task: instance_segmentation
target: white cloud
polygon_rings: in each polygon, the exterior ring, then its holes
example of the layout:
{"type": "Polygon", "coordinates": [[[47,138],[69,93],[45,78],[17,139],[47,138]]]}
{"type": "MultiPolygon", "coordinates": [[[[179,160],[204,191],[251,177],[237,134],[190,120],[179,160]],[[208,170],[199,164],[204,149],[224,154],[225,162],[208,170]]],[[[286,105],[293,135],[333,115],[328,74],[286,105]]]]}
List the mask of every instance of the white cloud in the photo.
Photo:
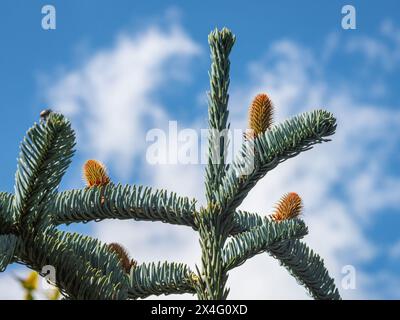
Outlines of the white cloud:
{"type": "Polygon", "coordinates": [[[389,250],[389,255],[392,259],[396,259],[400,258],[400,240],[396,241],[389,250]]]}
{"type": "Polygon", "coordinates": [[[18,283],[16,279],[16,277],[22,277],[26,276],[26,273],[22,273],[19,269],[19,271],[7,271],[7,273],[1,274],[0,275],[0,300],[19,300],[23,298],[24,296],[24,292],[22,288],[18,283]]]}
{"type": "Polygon", "coordinates": [[[140,33],[133,35],[121,34],[111,48],[99,50],[78,68],[65,74],[49,89],[48,93],[50,104],[71,118],[78,131],[80,148],[87,156],[101,159],[108,164],[112,165],[119,177],[125,177],[130,175],[137,156],[142,155],[145,149],[145,131],[150,127],[166,121],[165,107],[157,99],[157,91],[172,80],[178,81],[187,79],[187,60],[201,52],[199,48],[178,26],[173,26],[168,30],[161,30],[156,27],[152,27],[140,33]]]}
{"type": "Polygon", "coordinates": [[[381,25],[379,38],[370,35],[356,36],[352,37],[346,44],[346,50],[350,53],[361,53],[368,59],[369,63],[376,63],[378,66],[383,68],[387,71],[394,70],[398,67],[400,59],[400,29],[390,20],[385,20],[381,25]]]}

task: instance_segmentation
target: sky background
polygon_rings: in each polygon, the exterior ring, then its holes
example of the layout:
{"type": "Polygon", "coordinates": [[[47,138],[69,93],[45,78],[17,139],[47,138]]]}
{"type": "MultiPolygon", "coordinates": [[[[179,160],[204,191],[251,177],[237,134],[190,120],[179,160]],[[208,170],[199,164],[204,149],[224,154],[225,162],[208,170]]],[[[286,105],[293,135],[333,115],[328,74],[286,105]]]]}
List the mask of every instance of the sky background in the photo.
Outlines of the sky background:
{"type": "MultiPolygon", "coordinates": [[[[266,215],[285,192],[295,191],[302,197],[305,205],[304,216],[310,232],[304,240],[323,257],[344,298],[368,299],[400,299],[400,179],[400,74],[400,4],[396,1],[251,1],[141,1],[41,1],[3,0],[0,5],[0,105],[2,120],[0,126],[0,190],[12,192],[19,144],[26,131],[38,118],[41,110],[50,107],[69,116],[78,137],[77,153],[60,189],[82,188],[81,168],[85,160],[94,158],[105,162],[114,182],[156,186],[204,201],[203,186],[204,167],[200,164],[152,165],[146,161],[146,133],[153,128],[168,129],[168,121],[177,120],[179,129],[207,129],[206,92],[208,88],[209,53],[206,35],[213,29],[227,26],[236,34],[237,40],[231,56],[230,119],[233,128],[245,129],[248,105],[257,93],[268,92],[276,107],[275,121],[279,122],[298,113],[317,108],[324,108],[334,113],[339,124],[333,140],[284,163],[266,176],[251,192],[240,208],[266,215]],[[41,8],[47,4],[56,6],[57,30],[43,30],[41,8]],[[343,30],[341,8],[349,3],[356,8],[356,30],[343,30]],[[346,289],[341,286],[344,266],[354,266],[356,273],[356,289],[346,289]]],[[[126,246],[133,257],[140,262],[164,260],[186,262],[192,266],[199,262],[200,252],[197,235],[187,228],[147,222],[104,221],[82,225],[72,225],[66,229],[95,236],[107,242],[119,242],[126,246]]],[[[276,261],[263,253],[230,273],[231,299],[308,299],[307,294],[276,261]]],[[[26,267],[11,265],[0,277],[0,299],[19,299],[23,295],[13,277],[27,274],[26,267]]]]}

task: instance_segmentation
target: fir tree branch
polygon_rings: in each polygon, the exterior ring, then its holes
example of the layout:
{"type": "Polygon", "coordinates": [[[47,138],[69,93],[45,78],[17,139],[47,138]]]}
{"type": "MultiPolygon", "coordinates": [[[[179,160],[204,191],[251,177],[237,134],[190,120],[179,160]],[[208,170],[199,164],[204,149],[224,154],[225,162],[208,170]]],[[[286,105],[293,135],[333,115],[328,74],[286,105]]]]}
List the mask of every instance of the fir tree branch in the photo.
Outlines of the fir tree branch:
{"type": "Polygon", "coordinates": [[[114,299],[126,299],[128,287],[128,275],[123,271],[118,258],[114,253],[106,251],[104,247],[100,245],[98,241],[90,238],[66,233],[55,230],[53,227],[48,227],[41,232],[24,239],[18,247],[17,261],[42,274],[43,266],[54,266],[56,274],[56,285],[69,299],[99,299],[103,300],[114,299]]]}
{"type": "Polygon", "coordinates": [[[81,259],[90,263],[91,267],[101,271],[101,274],[108,277],[114,284],[123,283],[127,286],[127,273],[126,275],[120,259],[116,253],[110,249],[108,245],[102,243],[97,239],[88,236],[84,236],[79,234],[60,231],[55,231],[53,236],[58,238],[60,242],[66,243],[67,246],[81,259]]]}
{"type": "Polygon", "coordinates": [[[141,186],[117,185],[110,184],[104,187],[96,187],[62,192],[56,195],[54,201],[50,202],[49,207],[45,210],[53,214],[54,224],[67,224],[75,222],[80,222],[97,221],[105,219],[131,219],[145,221],[159,221],[172,224],[184,225],[194,227],[193,214],[196,202],[185,197],[179,197],[174,193],[170,193],[164,190],[158,190],[154,191],[150,188],[141,186]]]}
{"type": "Polygon", "coordinates": [[[201,273],[200,286],[196,287],[199,300],[225,300],[229,294],[229,290],[225,287],[228,277],[223,265],[223,250],[224,244],[228,235],[229,225],[226,221],[226,215],[223,215],[218,207],[211,205],[207,208],[201,208],[200,212],[196,213],[195,218],[196,224],[200,237],[200,244],[202,251],[202,269],[201,273]]]}
{"type": "Polygon", "coordinates": [[[4,272],[8,265],[14,261],[14,253],[17,245],[18,239],[18,237],[14,235],[10,234],[4,234],[0,235],[0,272],[4,272]]]}
{"type": "Polygon", "coordinates": [[[248,259],[256,255],[266,251],[272,246],[294,238],[300,238],[307,234],[309,231],[302,220],[294,219],[278,222],[271,221],[265,218],[262,225],[255,227],[248,231],[244,232],[229,239],[229,241],[225,246],[223,253],[224,266],[227,271],[237,267],[244,263],[248,259]]]}
{"type": "Polygon", "coordinates": [[[330,277],[328,271],[325,266],[323,259],[305,244],[298,240],[292,240],[290,241],[284,241],[273,245],[268,249],[269,254],[278,259],[283,266],[293,275],[300,284],[304,285],[312,297],[316,299],[336,300],[341,299],[339,292],[334,282],[334,279],[330,277]]]}
{"type": "MultiPolygon", "coordinates": [[[[133,186],[113,185],[111,184],[102,188],[90,188],[71,190],[58,193],[46,208],[46,212],[53,215],[53,221],[56,225],[95,221],[100,221],[104,219],[133,219],[139,221],[160,221],[166,223],[192,227],[195,231],[197,228],[194,220],[196,200],[178,196],[174,193],[170,193],[163,190],[154,192],[151,188],[139,186],[133,186]]],[[[243,232],[262,224],[263,218],[257,214],[239,210],[234,213],[234,223],[231,235],[243,232]]]]}
{"type": "Polygon", "coordinates": [[[246,157],[240,157],[234,162],[227,173],[217,194],[217,201],[222,208],[229,212],[234,211],[241,203],[251,189],[255,186],[257,182],[280,163],[299,154],[304,151],[311,149],[313,145],[321,142],[328,141],[325,137],[332,135],[335,131],[336,127],[336,121],[332,114],[323,110],[317,110],[296,116],[279,125],[273,127],[257,137],[254,142],[244,146],[242,152],[246,157]]]}
{"type": "Polygon", "coordinates": [[[234,215],[234,221],[233,228],[231,231],[230,236],[235,235],[244,232],[248,231],[253,228],[259,226],[263,225],[264,221],[265,218],[255,213],[251,213],[246,211],[237,210],[234,215]]]}
{"type": "Polygon", "coordinates": [[[47,119],[39,124],[36,123],[27,133],[20,146],[20,152],[15,179],[15,192],[14,203],[15,215],[18,220],[25,229],[30,228],[35,224],[34,221],[42,216],[43,212],[44,203],[52,198],[60,183],[61,179],[69,165],[74,152],[75,140],[75,135],[68,120],[59,114],[51,113],[47,119]]]}
{"type": "Polygon", "coordinates": [[[228,104],[229,96],[228,92],[230,80],[229,76],[230,66],[229,55],[233,46],[235,41],[235,37],[230,30],[224,28],[221,30],[215,30],[210,33],[208,39],[211,52],[211,70],[209,74],[210,80],[210,91],[208,95],[209,134],[208,143],[208,164],[206,170],[206,195],[209,202],[213,201],[214,197],[214,193],[218,188],[222,179],[225,174],[225,158],[227,147],[229,142],[225,130],[229,127],[228,120],[228,104]]]}
{"type": "Polygon", "coordinates": [[[15,233],[16,231],[16,221],[14,213],[13,206],[14,197],[12,194],[5,192],[0,192],[0,234],[15,233]]]}
{"type": "Polygon", "coordinates": [[[235,37],[230,30],[224,28],[220,30],[216,29],[210,33],[208,38],[211,51],[210,91],[208,96],[209,104],[208,110],[209,122],[208,153],[208,163],[206,169],[205,185],[208,208],[199,213],[195,213],[196,226],[198,227],[202,252],[202,269],[200,282],[205,286],[197,286],[199,299],[223,299],[227,297],[228,291],[225,287],[227,276],[222,267],[222,260],[221,251],[233,223],[233,213],[222,211],[215,206],[215,195],[220,186],[226,170],[225,158],[229,142],[227,129],[229,129],[228,119],[229,81],[229,74],[230,66],[229,55],[235,41],[235,37]]]}
{"type": "Polygon", "coordinates": [[[130,285],[128,293],[128,297],[132,299],[145,298],[151,295],[162,295],[190,293],[195,294],[194,283],[197,279],[187,265],[180,263],[159,262],[159,263],[142,264],[131,268],[129,279],[130,279],[130,285]]]}
{"type": "MultiPolygon", "coordinates": [[[[301,285],[305,286],[312,297],[316,299],[340,299],[340,294],[334,283],[334,279],[329,276],[328,270],[325,268],[322,258],[301,241],[296,239],[295,240],[283,241],[271,245],[266,251],[271,255],[280,261],[280,262],[301,285]]],[[[253,213],[237,211],[235,215],[236,227],[235,231],[242,232],[257,227],[261,226],[264,220],[260,215],[253,213]],[[241,230],[239,226],[243,227],[241,230]]]]}

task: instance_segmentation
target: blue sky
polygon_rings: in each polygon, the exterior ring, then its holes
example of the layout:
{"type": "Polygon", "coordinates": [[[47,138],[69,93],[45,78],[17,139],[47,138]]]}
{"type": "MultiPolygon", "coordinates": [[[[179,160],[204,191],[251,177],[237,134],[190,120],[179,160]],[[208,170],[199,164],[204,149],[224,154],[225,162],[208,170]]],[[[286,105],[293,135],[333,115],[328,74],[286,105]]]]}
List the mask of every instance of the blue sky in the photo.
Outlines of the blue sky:
{"type": "MultiPolygon", "coordinates": [[[[0,82],[2,122],[1,127],[0,190],[12,191],[19,141],[44,107],[51,106],[69,116],[78,134],[77,154],[61,188],[81,188],[80,168],[85,160],[94,157],[106,163],[114,180],[126,183],[139,183],[159,186],[202,199],[202,165],[151,166],[146,161],[146,131],[152,128],[167,128],[169,120],[177,120],[180,128],[205,128],[209,61],[207,35],[212,28],[227,26],[237,35],[237,41],[231,56],[231,118],[233,127],[244,128],[248,103],[257,92],[268,92],[277,106],[277,121],[306,110],[323,107],[334,112],[338,119],[338,132],[331,142],[285,163],[259,184],[243,205],[245,209],[266,213],[284,192],[295,191],[302,195],[306,206],[305,219],[310,226],[310,234],[306,240],[321,253],[340,286],[343,265],[354,265],[357,271],[357,289],[341,292],[347,298],[400,298],[400,278],[396,275],[400,267],[400,205],[398,201],[400,190],[399,171],[400,111],[399,77],[400,55],[400,5],[395,1],[256,1],[246,5],[238,1],[201,2],[177,1],[7,1],[1,3],[0,36],[0,82]],[[47,3],[56,7],[57,30],[46,31],[41,28],[41,9],[47,3]],[[341,7],[350,3],[356,8],[357,30],[341,29],[341,7]]],[[[100,237],[103,241],[120,240],[141,260],[170,259],[197,262],[197,240],[189,231],[158,224],[103,222],[98,225],[72,226],[73,229],[100,237]]],[[[231,275],[232,298],[304,298],[304,292],[270,258],[258,257],[231,275]],[[260,276],[266,285],[260,286],[260,276]]],[[[4,287],[13,283],[9,271],[0,276],[0,298],[20,297],[18,290],[5,292],[4,287]]],[[[11,266],[12,272],[24,272],[23,268],[11,266]]]]}

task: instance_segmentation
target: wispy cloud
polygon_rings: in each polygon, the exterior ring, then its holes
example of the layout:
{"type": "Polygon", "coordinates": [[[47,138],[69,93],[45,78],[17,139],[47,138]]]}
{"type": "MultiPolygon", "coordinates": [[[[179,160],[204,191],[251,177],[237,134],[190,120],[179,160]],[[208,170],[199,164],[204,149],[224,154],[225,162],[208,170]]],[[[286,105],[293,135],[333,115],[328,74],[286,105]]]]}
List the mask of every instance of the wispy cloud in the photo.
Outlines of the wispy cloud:
{"type": "Polygon", "coordinates": [[[134,35],[121,34],[111,48],[98,51],[78,68],[68,72],[49,88],[48,95],[49,102],[72,119],[77,128],[80,146],[86,155],[101,159],[114,167],[115,171],[120,177],[129,176],[132,172],[136,156],[142,154],[145,149],[145,133],[148,128],[156,125],[166,119],[166,108],[157,99],[157,91],[172,80],[179,81],[187,74],[187,60],[200,53],[200,48],[177,26],[172,26],[166,31],[154,26],[134,35]]]}
{"type": "Polygon", "coordinates": [[[350,53],[357,53],[365,56],[370,64],[376,64],[386,70],[384,71],[392,71],[398,68],[400,60],[400,29],[390,20],[386,20],[381,24],[380,33],[381,37],[379,38],[370,35],[354,36],[346,45],[346,50],[350,53]]]}
{"type": "Polygon", "coordinates": [[[393,259],[399,259],[400,257],[400,240],[393,244],[389,250],[389,256],[393,259]]]}
{"type": "Polygon", "coordinates": [[[15,300],[22,299],[24,295],[24,291],[17,281],[17,277],[24,278],[27,273],[21,270],[14,270],[0,275],[0,300],[15,300]]]}

